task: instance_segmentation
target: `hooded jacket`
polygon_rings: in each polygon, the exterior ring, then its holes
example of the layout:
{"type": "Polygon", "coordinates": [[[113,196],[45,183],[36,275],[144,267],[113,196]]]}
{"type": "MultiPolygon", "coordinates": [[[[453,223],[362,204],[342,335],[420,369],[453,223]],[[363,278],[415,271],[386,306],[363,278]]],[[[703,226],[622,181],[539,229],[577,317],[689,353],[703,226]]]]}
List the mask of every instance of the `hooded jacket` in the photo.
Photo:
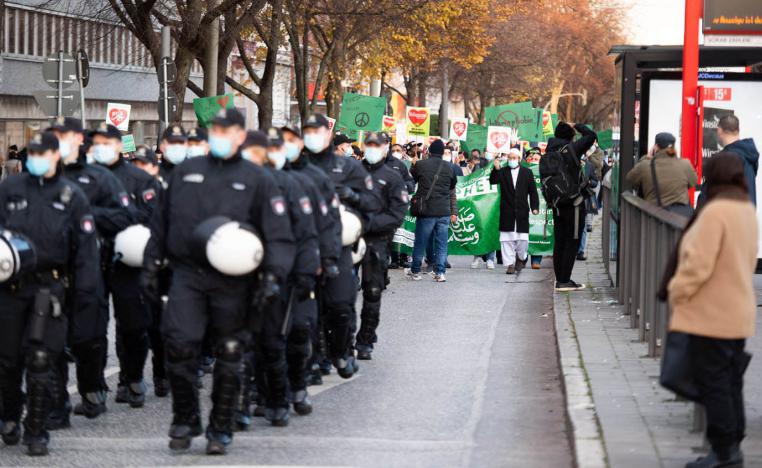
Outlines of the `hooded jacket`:
{"type": "Polygon", "coordinates": [[[727,151],[732,152],[741,157],[744,163],[744,170],[747,183],[749,190],[750,199],[756,206],[756,177],[759,161],[759,153],[753,140],[749,138],[739,140],[724,147],[722,151],[727,151]]]}

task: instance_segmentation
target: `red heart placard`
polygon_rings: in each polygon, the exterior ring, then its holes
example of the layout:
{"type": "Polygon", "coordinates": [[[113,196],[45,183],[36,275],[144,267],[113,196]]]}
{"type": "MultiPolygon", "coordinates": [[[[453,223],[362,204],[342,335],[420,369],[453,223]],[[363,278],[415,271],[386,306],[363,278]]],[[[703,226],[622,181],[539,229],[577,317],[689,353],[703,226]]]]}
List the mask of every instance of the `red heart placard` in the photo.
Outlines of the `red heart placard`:
{"type": "Polygon", "coordinates": [[[383,126],[387,128],[393,127],[395,124],[395,122],[394,117],[388,116],[384,116],[383,119],[383,126]]]}
{"type": "Polygon", "coordinates": [[[489,137],[491,142],[495,148],[500,149],[508,143],[509,137],[508,133],[503,131],[498,131],[496,132],[492,132],[489,137]]]}
{"type": "Polygon", "coordinates": [[[454,122],[453,125],[453,130],[455,134],[457,137],[461,137],[464,133],[466,130],[467,126],[465,122],[454,122]]]}
{"type": "Polygon", "coordinates": [[[543,127],[547,126],[550,120],[551,116],[549,113],[545,112],[544,111],[542,119],[543,127]]]}
{"type": "Polygon", "coordinates": [[[230,96],[226,95],[225,95],[217,98],[217,102],[220,106],[222,108],[226,108],[226,106],[229,100],[230,96]]]}
{"type": "Polygon", "coordinates": [[[409,109],[408,112],[408,118],[413,125],[419,126],[424,124],[428,118],[429,114],[428,110],[422,109],[409,109]]]}
{"type": "Polygon", "coordinates": [[[127,119],[128,115],[128,111],[124,109],[112,108],[109,112],[108,116],[110,121],[112,125],[118,127],[127,119]]]}

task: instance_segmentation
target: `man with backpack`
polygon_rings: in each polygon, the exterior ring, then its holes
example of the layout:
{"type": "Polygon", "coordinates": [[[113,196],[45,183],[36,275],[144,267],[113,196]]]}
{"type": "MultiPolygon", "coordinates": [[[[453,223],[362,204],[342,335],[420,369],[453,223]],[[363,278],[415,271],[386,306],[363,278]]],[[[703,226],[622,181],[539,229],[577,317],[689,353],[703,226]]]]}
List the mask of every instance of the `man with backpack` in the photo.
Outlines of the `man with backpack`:
{"type": "Polygon", "coordinates": [[[579,247],[585,216],[585,199],[593,195],[587,179],[582,169],[581,159],[597,140],[597,134],[583,124],[577,124],[573,127],[566,122],[559,122],[552,137],[548,142],[545,156],[540,161],[540,174],[542,181],[542,191],[549,207],[553,209],[555,243],[553,256],[556,281],[555,287],[557,291],[571,291],[583,289],[584,285],[579,284],[570,279],[579,247]],[[581,136],[578,140],[573,141],[577,131],[581,136]]]}

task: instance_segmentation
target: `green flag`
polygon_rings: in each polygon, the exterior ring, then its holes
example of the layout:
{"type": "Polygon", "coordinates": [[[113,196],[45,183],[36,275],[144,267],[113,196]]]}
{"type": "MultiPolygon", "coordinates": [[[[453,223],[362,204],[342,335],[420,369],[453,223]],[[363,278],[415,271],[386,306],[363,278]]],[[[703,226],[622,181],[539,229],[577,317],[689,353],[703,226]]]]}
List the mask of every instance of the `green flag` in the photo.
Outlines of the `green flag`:
{"type": "Polygon", "coordinates": [[[539,214],[535,215],[530,212],[529,225],[529,254],[534,255],[549,256],[553,254],[554,241],[553,222],[552,211],[548,208],[545,200],[541,192],[541,186],[539,170],[539,164],[534,163],[532,164],[523,164],[527,167],[532,170],[540,200],[539,210],[539,214]]]}
{"type": "Polygon", "coordinates": [[[538,120],[541,120],[541,116],[533,106],[531,102],[523,102],[490,107],[486,108],[486,118],[487,126],[503,126],[518,130],[519,139],[531,141],[538,141],[539,137],[538,133],[538,120]]]}
{"type": "Polygon", "coordinates": [[[613,129],[608,129],[598,133],[598,143],[601,149],[611,149],[613,145],[613,129]]]}
{"type": "Polygon", "coordinates": [[[363,131],[370,131],[377,132],[382,130],[383,126],[383,118],[386,107],[386,98],[380,97],[373,97],[351,93],[344,93],[338,122],[337,124],[338,128],[342,128],[363,131]]]}
{"type": "Polygon", "coordinates": [[[486,147],[487,141],[487,127],[476,124],[468,123],[467,138],[466,142],[461,142],[461,146],[464,151],[469,152],[476,149],[483,153],[486,147]]]}
{"type": "MultiPolygon", "coordinates": [[[[499,237],[500,198],[499,186],[489,184],[489,176],[492,166],[477,171],[466,177],[459,177],[456,187],[456,192],[458,208],[458,220],[450,226],[448,241],[448,255],[482,255],[500,249],[499,237]]],[[[415,218],[408,212],[405,217],[403,224],[396,232],[393,239],[395,250],[405,253],[412,253],[415,237],[415,218]]]]}
{"type": "Polygon", "coordinates": [[[194,110],[200,127],[208,127],[217,112],[221,109],[230,108],[234,108],[233,95],[231,94],[224,94],[224,95],[208,97],[197,98],[193,100],[194,110]]]}

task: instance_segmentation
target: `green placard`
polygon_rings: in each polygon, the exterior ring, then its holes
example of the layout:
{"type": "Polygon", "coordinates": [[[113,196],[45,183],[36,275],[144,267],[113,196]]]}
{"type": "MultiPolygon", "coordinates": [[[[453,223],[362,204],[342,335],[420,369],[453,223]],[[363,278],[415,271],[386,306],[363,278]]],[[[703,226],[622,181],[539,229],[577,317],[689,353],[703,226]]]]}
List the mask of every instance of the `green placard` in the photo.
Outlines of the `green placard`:
{"type": "Polygon", "coordinates": [[[549,256],[553,255],[554,239],[553,224],[554,226],[552,211],[548,209],[547,204],[541,192],[541,181],[539,171],[539,164],[535,163],[531,164],[524,163],[525,166],[531,169],[534,176],[535,182],[539,196],[540,203],[539,208],[539,214],[535,215],[530,212],[529,225],[529,255],[549,256]]]}
{"type": "Polygon", "coordinates": [[[194,110],[200,127],[209,127],[211,121],[219,110],[225,108],[234,108],[233,95],[231,94],[223,94],[225,95],[199,98],[194,99],[193,102],[194,110]]]}
{"type": "Polygon", "coordinates": [[[351,93],[345,93],[343,96],[340,114],[337,127],[355,130],[379,132],[383,127],[383,118],[386,107],[386,98],[380,97],[374,97],[351,93]]]}
{"type": "Polygon", "coordinates": [[[461,146],[464,151],[469,152],[477,148],[482,154],[486,148],[487,138],[487,127],[476,124],[468,123],[467,138],[466,142],[461,142],[461,146]]]}
{"type": "Polygon", "coordinates": [[[605,150],[613,147],[613,129],[608,129],[598,133],[598,144],[600,148],[605,150]]]}
{"type": "Polygon", "coordinates": [[[136,151],[136,146],[133,134],[126,134],[122,136],[122,152],[128,153],[136,151]]]}
{"type": "Polygon", "coordinates": [[[503,126],[518,129],[518,135],[519,139],[531,141],[539,141],[540,137],[538,133],[538,125],[541,125],[541,116],[533,106],[530,101],[518,103],[508,104],[486,108],[486,118],[487,126],[503,126]]]}

